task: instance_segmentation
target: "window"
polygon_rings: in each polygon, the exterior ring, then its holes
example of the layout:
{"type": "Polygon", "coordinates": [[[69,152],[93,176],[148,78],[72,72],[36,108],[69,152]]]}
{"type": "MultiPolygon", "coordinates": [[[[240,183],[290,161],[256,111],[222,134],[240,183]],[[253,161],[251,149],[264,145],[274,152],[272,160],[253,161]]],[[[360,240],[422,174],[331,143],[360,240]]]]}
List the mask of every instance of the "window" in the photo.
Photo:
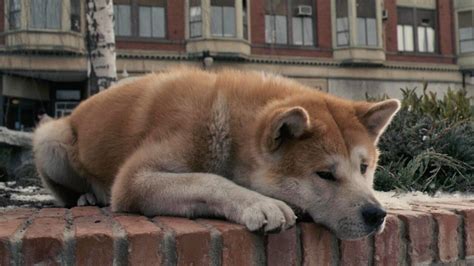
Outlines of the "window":
{"type": "Polygon", "coordinates": [[[10,0],[9,5],[9,28],[12,29],[19,29],[21,24],[21,0],[10,0]]]}
{"type": "Polygon", "coordinates": [[[189,15],[190,16],[189,21],[189,34],[191,38],[196,37],[201,37],[202,35],[202,14],[201,1],[199,0],[190,0],[189,15]]]}
{"type": "Polygon", "coordinates": [[[62,0],[31,0],[30,5],[30,16],[29,27],[37,29],[59,29],[61,25],[61,20],[62,0]]]}
{"type": "Polygon", "coordinates": [[[348,0],[336,0],[336,40],[337,46],[347,46],[349,45],[350,35],[349,30],[348,7],[348,0]]]}
{"type": "Polygon", "coordinates": [[[312,17],[313,13],[312,2],[311,0],[293,0],[292,4],[294,12],[292,18],[292,33],[293,38],[292,43],[296,45],[314,45],[313,38],[313,21],[312,17]]]}
{"type": "Polygon", "coordinates": [[[235,24],[235,5],[234,0],[211,0],[211,34],[214,36],[227,37],[231,37],[235,36],[236,29],[235,24]]]}
{"type": "Polygon", "coordinates": [[[436,41],[435,36],[435,12],[432,10],[427,10],[412,8],[398,8],[397,41],[399,51],[404,51],[413,52],[416,48],[416,52],[435,52],[435,45],[436,41]]]}
{"type": "Polygon", "coordinates": [[[165,19],[165,1],[139,1],[139,36],[146,37],[165,38],[165,19]]]}
{"type": "Polygon", "coordinates": [[[130,5],[120,4],[116,4],[118,5],[114,5],[114,17],[115,21],[114,25],[115,35],[120,36],[131,36],[131,7],[130,5]]]}
{"type": "Polygon", "coordinates": [[[357,0],[356,4],[357,6],[357,44],[367,46],[377,46],[377,40],[376,17],[376,0],[357,0]]]}
{"type": "Polygon", "coordinates": [[[460,53],[474,52],[474,11],[468,11],[458,12],[459,40],[459,47],[460,53]]]}
{"type": "Polygon", "coordinates": [[[265,11],[265,37],[266,43],[283,44],[304,45],[309,46],[314,45],[314,19],[313,0],[266,0],[265,11]]]}
{"type": "Polygon", "coordinates": [[[74,31],[80,32],[81,28],[81,4],[80,0],[70,0],[71,12],[71,30],[74,31]]]}
{"type": "Polygon", "coordinates": [[[434,28],[435,15],[433,11],[427,10],[417,10],[416,15],[418,20],[417,25],[418,47],[418,52],[435,52],[435,26],[434,28]]]}

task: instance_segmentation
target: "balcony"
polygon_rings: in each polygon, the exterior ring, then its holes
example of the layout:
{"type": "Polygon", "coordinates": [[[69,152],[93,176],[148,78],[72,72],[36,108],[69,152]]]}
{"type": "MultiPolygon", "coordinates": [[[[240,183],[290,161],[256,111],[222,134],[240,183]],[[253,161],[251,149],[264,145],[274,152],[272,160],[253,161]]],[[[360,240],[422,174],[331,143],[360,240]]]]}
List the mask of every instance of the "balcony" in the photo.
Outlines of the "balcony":
{"type": "Polygon", "coordinates": [[[224,1],[214,0],[207,0],[197,1],[189,0],[186,10],[187,25],[186,44],[186,51],[190,54],[200,55],[205,52],[214,57],[232,57],[239,58],[250,54],[251,50],[248,38],[249,35],[247,31],[248,19],[246,8],[247,4],[247,0],[224,1]]]}
{"type": "Polygon", "coordinates": [[[49,1],[38,2],[34,5],[30,0],[17,0],[13,1],[6,1],[6,9],[8,12],[7,30],[5,33],[5,49],[12,51],[29,51],[42,52],[46,51],[80,53],[85,53],[84,32],[84,8],[81,4],[81,1],[58,1],[52,5],[48,6],[49,1]]]}

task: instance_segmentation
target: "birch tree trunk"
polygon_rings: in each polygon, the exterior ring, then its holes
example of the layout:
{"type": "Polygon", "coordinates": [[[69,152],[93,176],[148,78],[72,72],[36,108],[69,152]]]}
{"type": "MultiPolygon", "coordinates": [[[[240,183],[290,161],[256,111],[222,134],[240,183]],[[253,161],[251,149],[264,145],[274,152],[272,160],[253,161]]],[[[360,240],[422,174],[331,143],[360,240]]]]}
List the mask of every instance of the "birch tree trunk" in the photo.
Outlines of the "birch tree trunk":
{"type": "Polygon", "coordinates": [[[116,66],[115,36],[114,31],[113,0],[86,0],[87,8],[86,16],[87,28],[87,32],[86,43],[88,51],[88,63],[89,96],[102,91],[117,81],[116,66]]]}

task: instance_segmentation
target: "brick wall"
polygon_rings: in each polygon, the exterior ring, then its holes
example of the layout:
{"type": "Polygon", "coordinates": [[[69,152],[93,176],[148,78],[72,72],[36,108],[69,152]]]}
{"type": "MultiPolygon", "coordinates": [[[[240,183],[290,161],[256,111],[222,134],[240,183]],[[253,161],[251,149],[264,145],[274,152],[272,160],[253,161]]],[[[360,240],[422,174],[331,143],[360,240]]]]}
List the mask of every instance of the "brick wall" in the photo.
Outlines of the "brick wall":
{"type": "Polygon", "coordinates": [[[416,206],[411,210],[391,210],[387,218],[386,227],[382,234],[354,241],[341,241],[321,226],[311,223],[299,223],[296,227],[281,233],[264,236],[251,233],[241,226],[224,221],[203,219],[193,220],[171,217],[161,217],[147,218],[143,216],[111,213],[106,209],[91,207],[81,207],[70,209],[53,208],[49,209],[17,209],[0,211],[0,265],[66,264],[87,265],[120,265],[128,263],[134,265],[162,264],[173,265],[323,265],[333,264],[354,265],[389,265],[435,263],[474,263],[474,201],[452,203],[426,203],[416,206]]]}

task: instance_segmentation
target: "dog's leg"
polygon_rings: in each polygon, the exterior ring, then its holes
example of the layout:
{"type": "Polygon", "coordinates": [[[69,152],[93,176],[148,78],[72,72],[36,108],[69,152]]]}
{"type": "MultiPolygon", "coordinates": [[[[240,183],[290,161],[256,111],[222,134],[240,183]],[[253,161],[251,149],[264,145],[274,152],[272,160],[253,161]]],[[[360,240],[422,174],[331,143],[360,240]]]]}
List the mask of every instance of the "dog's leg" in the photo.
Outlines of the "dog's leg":
{"type": "Polygon", "coordinates": [[[295,224],[295,216],[292,210],[286,203],[263,195],[238,185],[221,176],[207,173],[180,173],[165,171],[165,169],[184,170],[185,167],[178,166],[181,162],[178,156],[171,160],[172,153],[167,153],[168,148],[154,149],[149,147],[143,151],[133,155],[121,170],[112,188],[111,206],[113,211],[139,212],[149,216],[158,215],[200,216],[207,215],[214,215],[223,216],[230,220],[244,225],[251,230],[256,230],[262,228],[266,231],[277,229],[285,229],[295,224]],[[166,160],[157,159],[160,155],[165,156],[166,160]]]}
{"type": "Polygon", "coordinates": [[[33,149],[36,167],[44,185],[52,192],[60,205],[65,206],[75,206],[81,194],[85,193],[89,190],[89,186],[86,180],[74,171],[69,160],[69,151],[74,143],[72,130],[67,119],[61,119],[59,120],[54,120],[41,124],[34,134],[33,143],[33,149]]]}

